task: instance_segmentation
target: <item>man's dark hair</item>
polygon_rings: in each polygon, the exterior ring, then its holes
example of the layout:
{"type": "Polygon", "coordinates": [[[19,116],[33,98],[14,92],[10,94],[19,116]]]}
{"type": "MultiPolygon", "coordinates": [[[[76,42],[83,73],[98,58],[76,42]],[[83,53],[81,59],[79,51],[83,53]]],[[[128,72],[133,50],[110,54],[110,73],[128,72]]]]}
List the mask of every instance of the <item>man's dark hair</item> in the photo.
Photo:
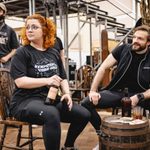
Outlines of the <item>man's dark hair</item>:
{"type": "Polygon", "coordinates": [[[137,31],[146,31],[148,34],[148,41],[150,41],[150,27],[146,25],[142,25],[140,26],[139,26],[134,29],[134,33],[137,31]]]}

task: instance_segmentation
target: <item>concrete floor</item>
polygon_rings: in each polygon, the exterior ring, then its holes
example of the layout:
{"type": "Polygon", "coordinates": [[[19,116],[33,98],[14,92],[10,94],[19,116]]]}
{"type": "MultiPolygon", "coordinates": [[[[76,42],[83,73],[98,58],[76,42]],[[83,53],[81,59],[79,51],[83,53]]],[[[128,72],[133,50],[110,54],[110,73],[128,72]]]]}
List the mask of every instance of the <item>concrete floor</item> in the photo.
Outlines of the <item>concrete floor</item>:
{"type": "MultiPolygon", "coordinates": [[[[92,150],[93,146],[94,148],[95,146],[98,142],[98,137],[95,132],[95,131],[89,122],[88,124],[84,130],[81,134],[76,141],[75,146],[81,150],[92,150]]],[[[6,144],[14,144],[16,139],[16,129],[10,128],[8,131],[6,139],[6,144]]],[[[62,128],[61,142],[61,146],[63,146],[65,140],[68,127],[68,124],[63,123],[61,124],[62,128]]],[[[39,140],[34,142],[34,149],[37,150],[44,150],[43,140],[39,140]]],[[[33,129],[33,131],[34,135],[38,135],[38,136],[40,135],[41,137],[41,127],[39,126],[33,129]]],[[[110,113],[108,112],[103,111],[101,112],[100,113],[102,117],[105,116],[110,115],[110,113]]],[[[24,127],[23,130],[23,134],[26,135],[27,133],[27,127],[24,127]]],[[[0,135],[1,133],[1,129],[2,125],[0,125],[0,135]]],[[[8,150],[8,148],[3,148],[3,150],[8,150]]]]}

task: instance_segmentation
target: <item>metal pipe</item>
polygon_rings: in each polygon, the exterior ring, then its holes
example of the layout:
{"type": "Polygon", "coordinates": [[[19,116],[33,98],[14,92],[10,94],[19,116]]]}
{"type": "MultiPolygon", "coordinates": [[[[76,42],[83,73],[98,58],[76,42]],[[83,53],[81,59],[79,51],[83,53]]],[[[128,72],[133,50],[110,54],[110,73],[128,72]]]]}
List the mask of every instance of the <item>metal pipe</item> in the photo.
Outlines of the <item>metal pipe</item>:
{"type": "Polygon", "coordinates": [[[65,5],[66,11],[65,12],[67,13],[63,14],[62,19],[62,24],[63,28],[62,26],[64,38],[64,45],[65,55],[67,58],[65,62],[65,67],[68,79],[69,79],[69,65],[68,67],[69,61],[68,59],[69,57],[68,42],[68,9],[65,5]]]}
{"type": "Polygon", "coordinates": [[[93,62],[92,51],[92,28],[91,19],[90,17],[90,22],[89,26],[90,32],[90,65],[93,66],[93,62]]]}
{"type": "Polygon", "coordinates": [[[35,14],[35,0],[32,0],[32,14],[35,14]]]}
{"type": "Polygon", "coordinates": [[[123,38],[115,47],[114,49],[118,47],[127,37],[130,33],[131,35],[131,33],[134,29],[133,27],[123,38]]]}
{"type": "Polygon", "coordinates": [[[4,1],[3,3],[5,4],[18,1],[19,0],[12,0],[8,1],[4,1]]]}
{"type": "Polygon", "coordinates": [[[70,47],[73,42],[79,34],[81,30],[84,26],[86,23],[85,21],[80,28],[71,41],[68,46],[68,49],[70,47]]]}
{"type": "Polygon", "coordinates": [[[81,49],[81,40],[80,27],[80,19],[79,10],[78,13],[78,34],[79,32],[78,37],[78,42],[79,48],[78,46],[79,50],[79,65],[81,68],[82,62],[81,64],[82,60],[82,56],[81,52],[82,54],[81,49]]]}
{"type": "MultiPolygon", "coordinates": [[[[134,29],[133,27],[124,37],[115,47],[114,49],[118,47],[126,38],[130,33],[131,35],[131,33],[134,29]]],[[[97,70],[101,64],[102,62],[99,63],[99,64],[95,66],[94,70],[97,70]]]]}
{"type": "Polygon", "coordinates": [[[121,11],[127,15],[132,19],[135,20],[135,18],[134,18],[124,11],[114,4],[108,0],[107,0],[110,4],[114,6],[121,11]]]}
{"type": "Polygon", "coordinates": [[[32,2],[31,1],[33,0],[29,0],[29,14],[31,17],[32,13],[32,2]]]}

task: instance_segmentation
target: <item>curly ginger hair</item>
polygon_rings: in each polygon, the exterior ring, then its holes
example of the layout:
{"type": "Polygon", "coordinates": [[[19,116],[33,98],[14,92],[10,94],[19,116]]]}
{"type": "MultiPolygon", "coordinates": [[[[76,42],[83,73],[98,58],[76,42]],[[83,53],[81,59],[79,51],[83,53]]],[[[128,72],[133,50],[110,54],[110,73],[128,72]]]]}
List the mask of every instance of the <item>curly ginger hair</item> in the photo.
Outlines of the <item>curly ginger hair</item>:
{"type": "MultiPolygon", "coordinates": [[[[44,48],[53,47],[55,42],[56,36],[56,27],[52,20],[48,18],[46,18],[39,14],[34,14],[32,15],[27,17],[25,22],[25,26],[26,26],[27,21],[31,19],[37,19],[40,23],[42,27],[43,32],[44,40],[43,46],[44,48]]],[[[26,34],[26,27],[24,27],[23,27],[21,31],[21,35],[20,33],[22,39],[23,45],[29,45],[30,43],[30,42],[27,37],[26,34]]]]}

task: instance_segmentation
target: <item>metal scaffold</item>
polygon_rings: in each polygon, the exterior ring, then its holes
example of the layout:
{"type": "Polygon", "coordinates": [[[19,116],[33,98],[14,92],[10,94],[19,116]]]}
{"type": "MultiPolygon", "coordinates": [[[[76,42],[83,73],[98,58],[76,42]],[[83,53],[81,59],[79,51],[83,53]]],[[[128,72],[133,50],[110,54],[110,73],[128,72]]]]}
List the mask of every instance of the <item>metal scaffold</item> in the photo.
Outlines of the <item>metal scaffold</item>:
{"type": "MultiPolygon", "coordinates": [[[[114,31],[115,37],[124,36],[123,40],[127,37],[129,37],[131,30],[125,28],[125,24],[117,22],[116,18],[109,16],[108,12],[101,9],[99,5],[97,5],[97,2],[106,1],[114,6],[114,4],[112,4],[110,0],[26,0],[22,1],[18,0],[4,0],[3,2],[5,3],[8,9],[8,16],[12,16],[27,18],[25,17],[34,13],[40,13],[40,14],[52,17],[57,24],[57,19],[59,19],[60,23],[61,30],[63,35],[65,54],[68,59],[69,58],[69,49],[74,41],[78,38],[79,60],[80,68],[82,64],[81,49],[81,43],[80,34],[82,30],[85,26],[87,23],[89,26],[89,30],[88,34],[90,38],[89,37],[90,55],[90,65],[93,66],[92,55],[92,46],[93,48],[92,41],[92,25],[94,25],[100,29],[99,34],[101,34],[101,26],[104,26],[105,30],[106,28],[108,33],[110,31],[114,31]],[[69,39],[68,38],[69,30],[68,32],[69,16],[72,14],[76,14],[77,19],[78,23],[77,28],[78,28],[77,33],[75,33],[71,40],[69,39]]],[[[143,7],[142,11],[148,9],[146,19],[148,18],[149,19],[149,0],[147,2],[143,0],[139,1],[140,0],[136,0],[135,3],[135,14],[136,14],[139,4],[144,4],[145,7],[143,7]]],[[[66,62],[66,69],[68,75],[69,73],[68,60],[67,58],[66,62]]],[[[136,15],[135,18],[132,18],[135,22],[139,19],[136,15]]],[[[100,45],[100,49],[101,47],[101,41],[99,39],[100,45]]],[[[119,10],[122,11],[124,14],[123,10],[119,10]]]]}

